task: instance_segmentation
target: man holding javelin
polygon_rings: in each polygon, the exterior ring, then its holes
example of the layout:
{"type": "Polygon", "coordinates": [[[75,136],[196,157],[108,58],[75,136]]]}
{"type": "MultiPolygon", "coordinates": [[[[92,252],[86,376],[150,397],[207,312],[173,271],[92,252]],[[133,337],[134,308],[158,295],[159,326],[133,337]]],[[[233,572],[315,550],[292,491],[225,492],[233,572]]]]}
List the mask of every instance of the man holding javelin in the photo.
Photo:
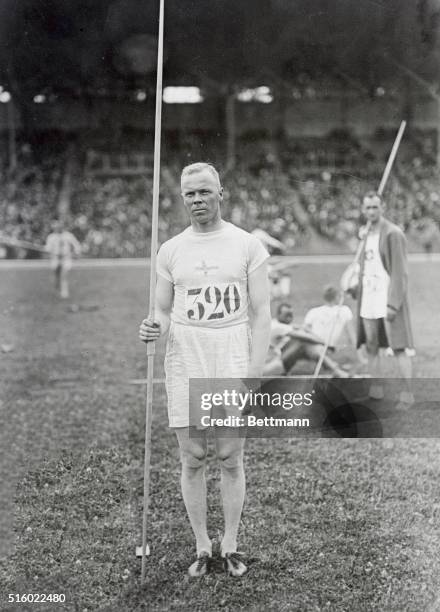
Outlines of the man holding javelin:
{"type": "MultiPolygon", "coordinates": [[[[379,348],[391,347],[396,357],[401,376],[406,380],[405,387],[400,393],[397,407],[403,409],[410,407],[414,401],[409,384],[412,374],[412,363],[408,353],[413,350],[413,341],[410,320],[408,297],[408,281],[406,239],[400,228],[383,217],[384,207],[381,197],[376,192],[370,191],[363,198],[363,212],[370,225],[361,255],[360,284],[357,298],[358,314],[357,347],[366,344],[370,375],[375,379],[381,376],[379,348]]],[[[370,394],[371,399],[383,399],[383,387],[376,383],[371,385],[370,394]]]]}
{"type": "MultiPolygon", "coordinates": [[[[191,221],[190,227],[163,244],[158,253],[157,262],[156,316],[155,322],[145,319],[140,325],[139,338],[145,342],[154,341],[169,330],[165,362],[169,425],[175,429],[180,450],[182,469],[181,482],[183,498],[196,541],[197,558],[188,570],[190,576],[199,577],[209,572],[212,556],[212,543],[207,531],[207,510],[205,468],[207,452],[206,429],[201,436],[190,435],[195,426],[190,425],[188,388],[190,378],[257,378],[261,376],[269,342],[270,320],[270,302],[267,269],[268,254],[258,239],[221,218],[220,204],[223,198],[223,189],[216,169],[208,163],[195,163],[184,168],[180,177],[183,202],[191,221]]],[[[225,525],[224,535],[219,547],[225,569],[231,576],[242,576],[247,570],[243,556],[237,552],[237,536],[245,495],[245,478],[243,464],[244,438],[232,427],[226,436],[215,435],[217,457],[221,470],[221,493],[225,525]]]]}

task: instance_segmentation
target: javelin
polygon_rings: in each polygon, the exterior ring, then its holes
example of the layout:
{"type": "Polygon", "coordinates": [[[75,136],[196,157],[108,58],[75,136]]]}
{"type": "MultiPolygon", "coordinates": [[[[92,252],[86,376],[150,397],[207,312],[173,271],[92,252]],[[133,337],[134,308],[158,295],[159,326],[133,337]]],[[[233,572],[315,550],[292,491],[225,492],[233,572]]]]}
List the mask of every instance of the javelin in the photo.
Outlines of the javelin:
{"type": "Polygon", "coordinates": [[[45,247],[28,241],[11,238],[3,236],[0,236],[0,244],[5,244],[3,245],[9,246],[46,253],[49,252],[45,247]]]}
{"type": "Polygon", "coordinates": [[[401,123],[397,134],[387,163],[379,186],[378,191],[379,196],[382,196],[384,190],[392,167],[405,129],[406,127],[406,122],[404,119],[401,123]]]}
{"type": "MultiPolygon", "coordinates": [[[[164,21],[164,0],[160,0],[157,69],[156,96],[154,155],[153,191],[151,242],[150,269],[149,296],[149,311],[148,318],[154,323],[155,311],[156,277],[156,260],[158,240],[158,215],[159,203],[160,169],[161,126],[162,104],[163,43],[164,21]]],[[[145,435],[144,481],[143,504],[142,539],[142,546],[136,548],[136,555],[142,557],[141,582],[145,583],[146,555],[150,553],[147,543],[147,516],[149,504],[151,441],[152,405],[153,397],[153,378],[155,347],[155,341],[147,343],[147,387],[146,402],[145,435]]]]}
{"type": "MultiPolygon", "coordinates": [[[[401,123],[381,179],[377,193],[381,198],[387,182],[400,145],[401,140],[406,126],[406,122],[404,119],[401,123]]],[[[318,361],[313,374],[313,379],[316,379],[319,374],[323,362],[332,336],[335,328],[337,319],[344,300],[344,291],[342,291],[338,303],[338,314],[334,319],[320,358],[318,361]]],[[[359,244],[354,260],[348,268],[352,267],[354,272],[354,268],[357,267],[365,240],[369,230],[370,222],[367,225],[367,231],[363,240],[359,244]]]]}

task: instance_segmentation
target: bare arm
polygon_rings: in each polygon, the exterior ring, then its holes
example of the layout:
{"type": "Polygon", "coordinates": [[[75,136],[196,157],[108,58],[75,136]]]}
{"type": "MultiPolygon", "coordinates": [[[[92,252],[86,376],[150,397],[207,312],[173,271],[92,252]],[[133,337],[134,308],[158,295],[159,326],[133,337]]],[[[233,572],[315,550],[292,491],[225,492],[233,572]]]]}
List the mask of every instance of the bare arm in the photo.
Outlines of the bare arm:
{"type": "Polygon", "coordinates": [[[70,242],[75,256],[79,257],[81,254],[81,246],[79,242],[75,236],[71,233],[70,234],[70,242]]]}
{"type": "MultiPolygon", "coordinates": [[[[356,349],[356,334],[353,319],[346,321],[345,328],[346,332],[350,342],[350,345],[356,349]]],[[[365,357],[362,347],[356,350],[358,361],[364,366],[368,361],[365,357]]]]}
{"type": "Polygon", "coordinates": [[[248,288],[249,300],[251,311],[251,328],[252,340],[249,369],[248,374],[248,378],[258,378],[262,376],[263,369],[269,346],[271,317],[270,319],[270,295],[267,266],[267,262],[264,262],[253,272],[248,276],[248,288]]]}
{"type": "Polygon", "coordinates": [[[310,320],[310,312],[312,311],[308,310],[304,318],[304,320],[302,326],[305,331],[312,333],[312,323],[310,320]]]}
{"type": "Polygon", "coordinates": [[[147,318],[142,321],[139,330],[139,339],[145,342],[155,341],[163,334],[167,333],[170,323],[170,315],[173,303],[174,295],[174,291],[173,284],[162,276],[158,275],[156,289],[155,313],[154,322],[147,318]]]}

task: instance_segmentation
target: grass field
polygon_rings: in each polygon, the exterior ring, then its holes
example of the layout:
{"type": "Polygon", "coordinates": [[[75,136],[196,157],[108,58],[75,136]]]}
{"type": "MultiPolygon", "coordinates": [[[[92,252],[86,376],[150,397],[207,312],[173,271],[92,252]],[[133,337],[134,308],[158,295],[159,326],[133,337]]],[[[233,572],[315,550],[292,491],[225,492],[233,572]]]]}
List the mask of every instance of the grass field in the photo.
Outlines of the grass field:
{"type": "MultiPolygon", "coordinates": [[[[179,462],[174,436],[166,427],[164,385],[156,384],[153,424],[152,487],[149,540],[152,552],[147,569],[147,586],[140,588],[140,563],[134,556],[134,548],[141,541],[144,387],[129,384],[128,380],[145,377],[146,360],[144,348],[137,340],[138,323],[145,312],[147,271],[140,268],[88,268],[72,272],[72,300],[62,303],[51,290],[49,270],[0,270],[1,324],[1,465],[0,512],[14,516],[14,533],[5,519],[0,527],[6,544],[0,568],[1,610],[136,611],[145,610],[248,610],[434,612],[440,609],[439,521],[440,517],[439,442],[431,439],[367,440],[332,439],[305,441],[250,439],[246,457],[248,489],[239,545],[252,558],[248,577],[233,581],[219,571],[200,581],[188,581],[185,570],[193,554],[192,537],[179,491],[179,462]],[[66,593],[66,604],[7,603],[7,593],[66,593]]],[[[411,298],[417,349],[415,376],[438,378],[440,322],[437,312],[440,298],[440,276],[437,262],[411,264],[411,298]]],[[[319,299],[322,284],[338,280],[343,264],[311,265],[303,264],[292,271],[293,302],[298,321],[319,299]]],[[[219,473],[211,452],[208,475],[210,532],[218,541],[223,526],[219,506],[219,473]]],[[[161,343],[155,377],[163,377],[161,343]]],[[[392,359],[386,365],[392,374],[392,359]]]]}

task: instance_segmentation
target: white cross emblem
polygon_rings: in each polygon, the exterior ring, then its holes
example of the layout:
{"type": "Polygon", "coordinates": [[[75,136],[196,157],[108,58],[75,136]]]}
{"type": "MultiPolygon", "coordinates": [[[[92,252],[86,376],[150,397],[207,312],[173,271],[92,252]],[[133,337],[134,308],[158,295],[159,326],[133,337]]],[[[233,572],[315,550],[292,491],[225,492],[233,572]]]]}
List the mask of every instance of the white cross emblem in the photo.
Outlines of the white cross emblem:
{"type": "Polygon", "coordinates": [[[199,270],[203,272],[206,277],[211,269],[212,270],[218,269],[218,266],[208,266],[205,261],[206,260],[202,260],[201,265],[196,266],[196,270],[199,270]]]}

